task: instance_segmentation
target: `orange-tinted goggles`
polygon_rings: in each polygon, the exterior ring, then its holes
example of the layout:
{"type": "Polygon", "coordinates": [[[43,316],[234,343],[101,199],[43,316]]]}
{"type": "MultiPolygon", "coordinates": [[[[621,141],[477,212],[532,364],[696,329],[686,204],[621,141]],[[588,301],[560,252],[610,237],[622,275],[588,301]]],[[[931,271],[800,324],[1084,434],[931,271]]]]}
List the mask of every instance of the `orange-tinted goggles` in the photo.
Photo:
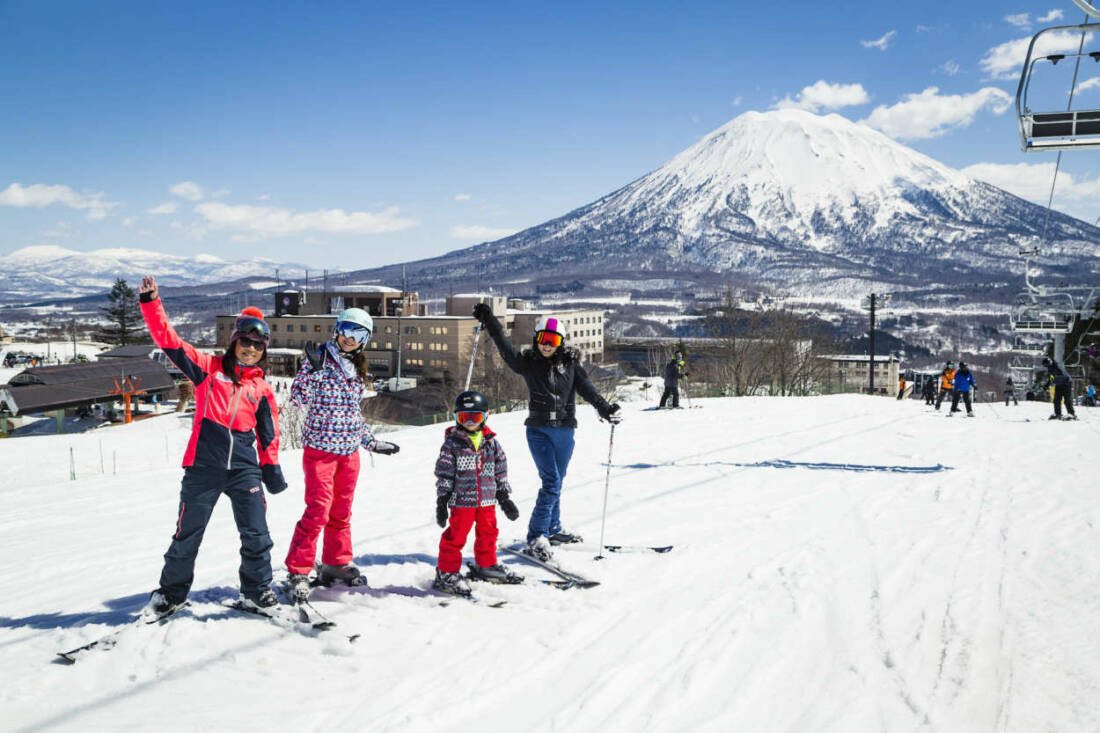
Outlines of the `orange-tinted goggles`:
{"type": "Polygon", "coordinates": [[[549,331],[540,331],[536,336],[536,342],[541,345],[548,345],[556,347],[561,345],[563,340],[561,334],[549,331]]]}
{"type": "Polygon", "coordinates": [[[469,425],[474,425],[481,424],[485,419],[485,413],[480,411],[459,411],[455,413],[456,421],[459,423],[469,425]]]}

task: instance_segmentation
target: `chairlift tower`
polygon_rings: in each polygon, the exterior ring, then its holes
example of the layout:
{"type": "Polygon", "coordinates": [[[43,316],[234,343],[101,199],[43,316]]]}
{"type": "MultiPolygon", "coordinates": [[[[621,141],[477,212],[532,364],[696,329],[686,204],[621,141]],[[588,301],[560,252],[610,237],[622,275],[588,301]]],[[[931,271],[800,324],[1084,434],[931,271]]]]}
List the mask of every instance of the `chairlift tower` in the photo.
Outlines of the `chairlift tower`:
{"type": "Polygon", "coordinates": [[[891,294],[876,293],[872,292],[863,300],[862,304],[864,308],[869,309],[870,316],[869,323],[870,327],[869,332],[869,394],[874,395],[875,346],[875,320],[876,308],[884,307],[890,300],[891,294]]]}

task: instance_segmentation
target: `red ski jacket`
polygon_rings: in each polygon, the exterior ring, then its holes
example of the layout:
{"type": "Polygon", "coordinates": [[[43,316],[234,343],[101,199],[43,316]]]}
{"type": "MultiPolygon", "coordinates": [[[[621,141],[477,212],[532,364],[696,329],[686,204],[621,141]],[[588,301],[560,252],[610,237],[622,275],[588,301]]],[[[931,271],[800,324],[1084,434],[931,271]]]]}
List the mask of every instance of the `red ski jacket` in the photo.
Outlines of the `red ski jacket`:
{"type": "Polygon", "coordinates": [[[154,341],[189,380],[195,384],[196,409],[191,434],[182,465],[230,470],[278,465],[279,427],[273,389],[263,378],[263,370],[257,366],[237,366],[238,386],[222,370],[221,358],[200,352],[182,340],[168,322],[162,303],[159,299],[141,303],[142,314],[154,341]]]}

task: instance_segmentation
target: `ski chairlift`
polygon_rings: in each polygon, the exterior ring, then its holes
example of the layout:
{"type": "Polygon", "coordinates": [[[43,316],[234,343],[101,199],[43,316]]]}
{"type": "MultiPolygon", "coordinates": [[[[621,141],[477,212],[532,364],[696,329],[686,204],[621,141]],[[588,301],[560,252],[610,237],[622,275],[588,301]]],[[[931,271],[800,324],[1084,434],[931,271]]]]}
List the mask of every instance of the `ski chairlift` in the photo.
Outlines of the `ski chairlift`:
{"type": "Polygon", "coordinates": [[[1010,315],[1010,322],[1012,330],[1017,333],[1047,334],[1052,333],[1070,333],[1074,327],[1078,313],[1071,293],[1051,291],[1041,286],[1036,291],[1023,293],[1017,297],[1013,311],[1010,315]]]}
{"type": "MultiPolygon", "coordinates": [[[[1016,97],[1016,110],[1023,152],[1100,148],[1100,109],[1088,110],[1062,110],[1047,112],[1033,112],[1028,103],[1028,95],[1036,64],[1049,61],[1052,66],[1066,59],[1090,59],[1095,62],[1100,62],[1100,51],[1072,53],[1057,53],[1041,56],[1034,56],[1037,42],[1044,34],[1061,31],[1086,33],[1095,31],[1100,32],[1100,24],[1058,26],[1040,30],[1031,40],[1023,67],[1016,97]]],[[[1090,7],[1089,14],[1095,17],[1100,17],[1094,14],[1100,11],[1090,7]]]]}
{"type": "Polygon", "coordinates": [[[1049,344],[1049,341],[1038,341],[1030,340],[1022,336],[1016,336],[1010,350],[1026,354],[1030,354],[1038,352],[1044,352],[1049,344]]]}

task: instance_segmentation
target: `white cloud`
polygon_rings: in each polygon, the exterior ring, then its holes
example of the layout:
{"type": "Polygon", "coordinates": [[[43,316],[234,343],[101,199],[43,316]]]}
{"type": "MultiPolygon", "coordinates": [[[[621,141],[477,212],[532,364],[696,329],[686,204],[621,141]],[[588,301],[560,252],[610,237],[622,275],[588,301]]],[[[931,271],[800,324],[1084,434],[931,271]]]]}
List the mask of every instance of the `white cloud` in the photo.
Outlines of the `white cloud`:
{"type": "Polygon", "coordinates": [[[1009,15],[1004,17],[1004,20],[1015,27],[1025,30],[1029,30],[1031,26],[1030,16],[1029,12],[1009,15]]]}
{"type": "Polygon", "coordinates": [[[152,208],[146,210],[146,213],[154,215],[164,215],[173,214],[178,211],[178,203],[174,201],[169,201],[152,208]]]}
{"type": "Polygon", "coordinates": [[[472,196],[469,194],[457,194],[453,197],[455,201],[468,201],[472,199],[472,196]]]}
{"type": "Polygon", "coordinates": [[[257,198],[262,201],[267,201],[271,199],[271,195],[266,193],[258,196],[257,198]]]}
{"type": "Polygon", "coordinates": [[[451,228],[450,235],[452,238],[479,242],[486,241],[493,241],[513,234],[518,230],[510,229],[491,228],[479,225],[458,225],[451,228]]]}
{"type": "MultiPolygon", "coordinates": [[[[1045,206],[1048,201],[1055,168],[1055,162],[1034,164],[1022,163],[1011,164],[979,163],[962,169],[963,173],[996,186],[1035,203],[1045,206]]],[[[1058,172],[1055,193],[1055,202],[1062,201],[1078,202],[1090,206],[1100,194],[1100,178],[1077,179],[1063,169],[1058,172]]]]}
{"type": "Polygon", "coordinates": [[[740,106],[743,100],[743,97],[739,95],[739,96],[735,97],[732,103],[734,107],[735,106],[740,106]]]}
{"type": "Polygon", "coordinates": [[[61,204],[75,209],[88,211],[87,218],[93,220],[104,219],[108,210],[120,205],[116,202],[104,201],[104,193],[79,193],[64,185],[33,184],[25,187],[15,181],[0,193],[0,205],[24,208],[29,207],[41,208],[54,204],[61,204]]]}
{"type": "Polygon", "coordinates": [[[137,221],[137,217],[127,217],[122,220],[122,225],[126,227],[132,227],[137,221]]]}
{"type": "Polygon", "coordinates": [[[820,79],[812,85],[803,88],[799,93],[796,100],[791,100],[789,96],[773,105],[773,109],[800,109],[817,112],[823,109],[831,110],[843,107],[865,104],[870,101],[870,97],[861,84],[832,84],[820,79]]]}
{"type": "MultiPolygon", "coordinates": [[[[981,67],[992,79],[1004,80],[1015,79],[1019,77],[1021,67],[1032,39],[1025,37],[1004,43],[989,49],[979,63],[981,67]]],[[[1041,56],[1065,52],[1076,52],[1081,41],[1081,33],[1060,31],[1042,35],[1036,45],[1034,55],[1041,56]]],[[[1090,32],[1086,38],[1086,42],[1094,35],[1090,32]]]]}
{"type": "Polygon", "coordinates": [[[201,201],[204,197],[204,193],[201,187],[196,183],[192,181],[184,181],[175,184],[170,187],[170,192],[175,196],[191,201],[201,201]]]}
{"type": "Polygon", "coordinates": [[[1045,15],[1037,18],[1038,23],[1049,23],[1057,20],[1061,20],[1064,16],[1062,9],[1052,9],[1045,15]]]}
{"type": "Polygon", "coordinates": [[[418,221],[398,217],[398,207],[390,207],[378,213],[360,212],[346,212],[341,209],[331,209],[299,213],[275,207],[240,205],[231,205],[213,202],[206,202],[197,205],[194,210],[213,228],[238,230],[261,237],[283,236],[308,232],[320,232],[344,234],[373,234],[399,231],[418,226],[418,221]]]}
{"type": "Polygon", "coordinates": [[[861,40],[860,43],[864,48],[877,48],[881,51],[885,51],[888,47],[891,40],[896,34],[896,30],[890,30],[879,39],[872,41],[861,40]]]}
{"type": "Polygon", "coordinates": [[[969,126],[978,112],[988,107],[997,115],[1004,113],[1011,106],[1013,98],[1003,90],[993,87],[986,87],[967,95],[940,95],[938,87],[930,87],[918,94],[910,94],[895,105],[876,107],[861,123],[877,129],[889,136],[900,139],[922,139],[938,137],[956,128],[969,126]]]}
{"type": "Polygon", "coordinates": [[[935,30],[936,27],[922,24],[918,24],[915,29],[919,33],[927,32],[931,32],[935,30]]]}
{"type": "Polygon", "coordinates": [[[937,68],[937,70],[950,76],[956,75],[961,71],[959,64],[953,60],[949,60],[937,68]]]}
{"type": "Polygon", "coordinates": [[[1080,93],[1095,88],[1100,87],[1100,77],[1093,77],[1079,84],[1076,90],[1076,93],[1080,93]]]}

